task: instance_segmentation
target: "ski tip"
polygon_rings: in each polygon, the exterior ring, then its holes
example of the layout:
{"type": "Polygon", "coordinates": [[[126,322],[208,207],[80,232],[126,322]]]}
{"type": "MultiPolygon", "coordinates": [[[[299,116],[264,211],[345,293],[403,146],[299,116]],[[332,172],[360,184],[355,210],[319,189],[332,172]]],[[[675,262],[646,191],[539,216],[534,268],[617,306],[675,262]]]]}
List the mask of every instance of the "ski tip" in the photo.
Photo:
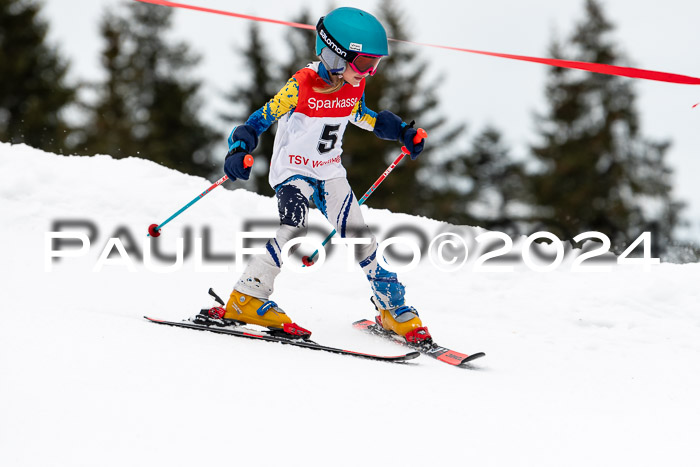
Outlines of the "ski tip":
{"type": "Polygon", "coordinates": [[[412,352],[406,353],[405,360],[411,360],[417,358],[421,355],[420,352],[416,351],[412,352]]]}
{"type": "Polygon", "coordinates": [[[165,323],[168,321],[157,319],[147,316],[143,315],[145,316],[142,317],[151,322],[158,323],[165,323]]]}
{"type": "Polygon", "coordinates": [[[472,361],[485,356],[486,354],[483,352],[479,352],[474,354],[473,354],[462,360],[462,362],[458,365],[461,366],[467,364],[472,361]]]}
{"type": "Polygon", "coordinates": [[[352,323],[353,326],[357,328],[363,329],[371,325],[372,325],[376,324],[374,322],[366,319],[362,319],[352,323]]]}

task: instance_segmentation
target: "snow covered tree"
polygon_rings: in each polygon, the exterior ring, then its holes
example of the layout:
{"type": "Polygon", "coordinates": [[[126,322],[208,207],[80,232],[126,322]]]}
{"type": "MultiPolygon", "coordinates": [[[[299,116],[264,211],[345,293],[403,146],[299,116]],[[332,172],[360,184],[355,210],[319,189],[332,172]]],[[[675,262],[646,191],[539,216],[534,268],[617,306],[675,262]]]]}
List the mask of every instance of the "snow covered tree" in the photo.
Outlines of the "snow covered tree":
{"type": "Polygon", "coordinates": [[[57,49],[47,44],[46,37],[48,26],[40,17],[40,4],[26,0],[0,0],[0,140],[15,143],[22,143],[53,152],[64,152],[69,131],[68,125],[62,114],[65,108],[74,102],[76,89],[65,83],[68,63],[60,57],[57,49]]]}
{"type": "Polygon", "coordinates": [[[106,81],[97,85],[98,99],[90,107],[91,119],[86,128],[83,142],[80,146],[86,154],[105,153],[116,157],[137,156],[149,159],[186,173],[203,176],[211,175],[215,168],[210,149],[219,136],[210,126],[202,122],[198,115],[200,104],[198,93],[201,83],[186,76],[200,59],[183,43],[171,43],[164,38],[171,25],[172,9],[144,4],[129,4],[127,15],[108,13],[103,20],[101,30],[106,43],[102,56],[107,75],[106,81]]]}
{"type": "MultiPolygon", "coordinates": [[[[531,187],[537,213],[533,219],[533,229],[551,231],[566,240],[586,231],[599,231],[611,238],[614,249],[618,250],[631,243],[644,231],[653,230],[659,245],[669,243],[682,205],[672,198],[671,171],[664,161],[669,142],[652,141],[641,134],[633,82],[626,78],[554,68],[549,74],[546,92],[549,107],[545,115],[539,117],[539,133],[542,143],[532,146],[532,152],[540,167],[539,172],[533,175],[531,187]]],[[[585,0],[585,17],[576,27],[573,34],[565,44],[554,42],[551,55],[560,58],[609,64],[622,64],[623,57],[609,36],[614,26],[606,19],[598,0],[585,0]]]]}

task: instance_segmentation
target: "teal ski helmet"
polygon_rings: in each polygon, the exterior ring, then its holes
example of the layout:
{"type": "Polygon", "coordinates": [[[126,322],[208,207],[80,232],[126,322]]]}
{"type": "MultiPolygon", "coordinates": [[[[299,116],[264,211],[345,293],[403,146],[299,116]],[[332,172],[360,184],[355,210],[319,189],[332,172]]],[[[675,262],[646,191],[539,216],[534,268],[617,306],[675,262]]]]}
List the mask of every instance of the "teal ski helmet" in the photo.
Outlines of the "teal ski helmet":
{"type": "Polygon", "coordinates": [[[331,73],[342,74],[347,63],[357,72],[374,74],[380,58],[388,55],[388,42],[386,32],[381,23],[372,15],[360,9],[349,7],[341,7],[320,18],[317,24],[316,52],[331,73]]]}

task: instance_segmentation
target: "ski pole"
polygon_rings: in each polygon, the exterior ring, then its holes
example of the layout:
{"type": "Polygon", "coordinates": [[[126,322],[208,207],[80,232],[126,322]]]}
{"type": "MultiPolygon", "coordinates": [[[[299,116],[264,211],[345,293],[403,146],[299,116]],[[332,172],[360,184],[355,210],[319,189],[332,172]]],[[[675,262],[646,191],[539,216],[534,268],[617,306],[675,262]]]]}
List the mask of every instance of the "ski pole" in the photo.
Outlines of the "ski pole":
{"type": "MultiPolygon", "coordinates": [[[[403,158],[406,155],[411,154],[405,146],[402,146],[401,153],[388,167],[383,173],[367,191],[358,202],[358,205],[362,205],[393,170],[403,158]]],[[[311,255],[302,257],[302,262],[305,267],[313,266],[314,262],[314,259],[320,250],[316,250],[311,255]]],[[[423,128],[419,128],[416,135],[413,140],[414,144],[420,143],[423,139],[427,137],[427,133],[423,128]]],[[[326,238],[322,243],[322,247],[326,245],[337,232],[335,228],[326,238]]]]}
{"type": "MultiPolygon", "coordinates": [[[[148,232],[147,236],[157,237],[161,234],[160,230],[167,224],[206,195],[211,191],[225,182],[229,178],[225,175],[218,180],[206,190],[180,209],[159,225],[157,224],[151,224],[148,228],[148,232]]],[[[244,168],[249,168],[253,166],[254,158],[248,153],[243,160],[243,164],[244,168]]]]}

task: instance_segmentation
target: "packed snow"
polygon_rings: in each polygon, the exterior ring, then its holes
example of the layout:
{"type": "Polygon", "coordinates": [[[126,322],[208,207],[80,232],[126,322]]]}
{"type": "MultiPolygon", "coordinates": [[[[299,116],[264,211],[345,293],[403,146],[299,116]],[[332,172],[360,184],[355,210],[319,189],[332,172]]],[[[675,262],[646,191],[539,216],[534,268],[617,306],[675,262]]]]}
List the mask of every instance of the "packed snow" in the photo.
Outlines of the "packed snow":
{"type": "MultiPolygon", "coordinates": [[[[400,273],[409,303],[416,307],[438,343],[466,353],[484,351],[488,355],[462,370],[423,356],[404,365],[376,362],[274,344],[150,324],[143,315],[181,321],[209,304],[208,287],[227,298],[238,275],[234,258],[244,232],[264,233],[275,229],[276,201],[241,189],[240,181],[216,188],[164,228],[160,239],[146,238],[147,225],[161,222],[212,184],[138,158],[57,156],[20,145],[0,144],[0,466],[357,466],[361,465],[520,466],[696,466],[700,460],[700,293],[698,264],[618,265],[612,254],[589,264],[608,270],[572,272],[574,253],[567,247],[560,265],[544,273],[523,262],[524,238],[515,239],[509,262],[485,261],[484,266],[512,267],[512,271],[482,272],[474,265],[481,255],[474,240],[484,230],[362,207],[379,240],[392,236],[413,239],[454,232],[470,247],[468,262],[440,268],[426,256],[411,270],[400,273]],[[53,231],[89,240],[89,246],[78,240],[50,240],[53,231]],[[180,240],[189,252],[180,265],[174,257],[180,240]],[[146,259],[149,250],[174,256],[171,260],[146,259]]],[[[373,317],[367,282],[357,266],[348,271],[346,247],[336,244],[321,267],[287,270],[279,277],[273,298],[321,344],[395,356],[406,349],[352,329],[352,321],[373,317]]],[[[331,229],[316,209],[311,213],[312,238],[322,239],[331,229]]],[[[551,262],[554,249],[545,247],[542,263],[551,262]]],[[[504,243],[492,238],[492,252],[504,243]]],[[[401,177],[400,167],[390,176],[401,177]]]]}

